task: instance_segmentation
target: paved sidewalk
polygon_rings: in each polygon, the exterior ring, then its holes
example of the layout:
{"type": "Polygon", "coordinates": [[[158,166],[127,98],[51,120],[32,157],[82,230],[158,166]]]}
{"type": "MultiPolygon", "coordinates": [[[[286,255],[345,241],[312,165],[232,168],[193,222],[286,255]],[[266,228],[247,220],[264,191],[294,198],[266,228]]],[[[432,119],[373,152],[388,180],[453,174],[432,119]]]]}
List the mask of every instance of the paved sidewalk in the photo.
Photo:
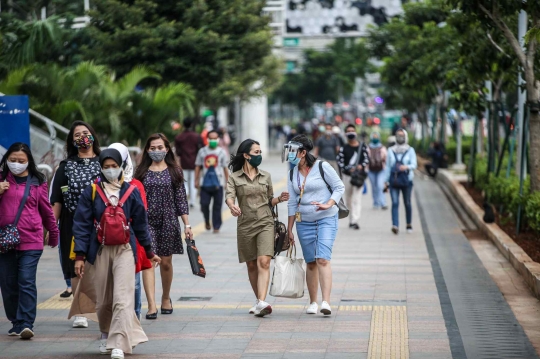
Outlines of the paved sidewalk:
{"type": "MultiPolygon", "coordinates": [[[[219,235],[204,231],[201,226],[202,218],[197,208],[191,215],[191,222],[195,227],[197,244],[208,272],[207,279],[192,276],[187,256],[174,256],[175,275],[172,293],[175,311],[171,316],[160,315],[156,321],[141,320],[150,341],[135,348],[133,358],[215,358],[226,359],[249,358],[403,358],[432,359],[453,358],[437,286],[423,232],[415,196],[413,200],[414,234],[402,233],[396,236],[391,233],[390,212],[371,209],[371,193],[364,196],[360,232],[349,229],[347,220],[341,220],[332,260],[334,274],[331,304],[333,308],[333,316],[305,315],[308,302],[307,291],[304,298],[295,300],[267,297],[275,312],[266,318],[257,318],[247,313],[255,299],[248,282],[245,266],[238,263],[236,245],[236,220],[228,216],[219,235]]],[[[69,302],[58,300],[57,295],[64,289],[56,250],[47,250],[39,266],[39,310],[35,329],[36,337],[30,341],[23,341],[6,335],[0,336],[0,357],[35,358],[98,358],[98,323],[91,323],[88,329],[72,329],[67,317],[69,302]]],[[[286,187],[286,167],[273,158],[263,162],[263,169],[271,171],[276,194],[286,187]]],[[[0,319],[0,334],[11,327],[3,315],[0,319]]],[[[286,222],[286,206],[280,205],[281,220],[286,222]]],[[[157,294],[158,302],[161,294],[158,275],[157,294]]]]}

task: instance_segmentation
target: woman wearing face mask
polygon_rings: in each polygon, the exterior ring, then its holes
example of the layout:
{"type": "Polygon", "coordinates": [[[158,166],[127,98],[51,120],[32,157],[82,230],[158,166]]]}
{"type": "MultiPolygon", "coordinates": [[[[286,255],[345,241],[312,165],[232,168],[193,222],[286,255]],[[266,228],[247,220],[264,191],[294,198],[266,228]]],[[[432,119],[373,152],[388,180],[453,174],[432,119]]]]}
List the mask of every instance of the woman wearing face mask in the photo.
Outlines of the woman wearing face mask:
{"type": "Polygon", "coordinates": [[[408,233],[412,233],[412,214],[411,197],[413,185],[414,171],[417,166],[417,160],[415,150],[407,144],[408,140],[407,132],[403,129],[396,130],[396,144],[389,148],[385,173],[386,182],[389,187],[392,201],[392,231],[395,235],[399,233],[399,198],[400,192],[402,192],[405,206],[407,226],[406,228],[408,233]],[[392,175],[395,179],[399,176],[406,177],[407,182],[405,185],[397,187],[394,180],[390,180],[392,175]]]}
{"type": "MultiPolygon", "coordinates": [[[[139,190],[145,209],[147,209],[147,203],[146,192],[142,183],[136,179],[133,178],[134,170],[131,158],[127,147],[120,143],[114,143],[109,146],[109,148],[118,150],[121,154],[123,163],[122,165],[124,176],[124,181],[134,186],[139,190]]],[[[138,242],[136,242],[137,248],[137,255],[135,289],[135,311],[140,321],[141,317],[141,310],[142,306],[141,295],[141,271],[147,270],[152,268],[152,264],[146,257],[144,249],[138,242]]]]}
{"type": "MultiPolygon", "coordinates": [[[[189,207],[184,182],[183,172],[178,166],[169,141],[164,135],[159,133],[150,136],[146,143],[141,162],[135,173],[135,178],[143,183],[146,192],[148,204],[148,219],[153,251],[162,258],[160,269],[162,286],[161,314],[172,314],[173,310],[170,292],[173,277],[172,254],[183,254],[181,230],[178,217],[182,219],[185,228],[184,233],[187,238],[193,238],[191,227],[189,223],[189,207]]],[[[157,309],[155,297],[155,269],[143,270],[143,282],[148,302],[148,312],[145,319],[157,319],[157,309]]]]}
{"type": "Polygon", "coordinates": [[[359,231],[360,227],[358,223],[360,219],[362,206],[363,186],[354,186],[351,182],[351,177],[355,171],[364,172],[369,164],[369,156],[366,144],[359,142],[357,138],[356,127],[350,123],[345,129],[345,135],[347,139],[347,144],[340,149],[337,160],[342,173],[342,177],[345,188],[345,198],[346,204],[350,211],[350,222],[349,227],[359,231]]]}
{"type": "Polygon", "coordinates": [[[49,246],[54,247],[58,244],[58,228],[48,198],[48,187],[44,177],[37,168],[29,147],[22,143],[16,143],[10,146],[0,162],[0,232],[4,226],[13,225],[17,228],[19,234],[20,242],[16,249],[0,254],[0,287],[7,319],[12,322],[12,327],[7,334],[11,336],[18,336],[22,339],[29,339],[34,336],[33,325],[36,317],[37,301],[36,275],[38,263],[44,249],[43,226],[49,231],[49,246]]]}
{"type": "Polygon", "coordinates": [[[373,206],[375,210],[381,208],[384,210],[388,209],[386,202],[386,197],[384,193],[384,188],[386,180],[384,170],[386,166],[387,154],[387,150],[381,143],[379,132],[374,131],[370,136],[369,153],[369,169],[368,176],[372,186],[373,206]]]}
{"type": "MultiPolygon", "coordinates": [[[[96,308],[101,334],[100,354],[110,353],[112,359],[124,359],[124,353],[131,353],[135,346],[148,340],[134,311],[135,269],[137,258],[136,240],[144,247],[147,258],[158,264],[162,261],[152,250],[151,239],[148,229],[147,214],[138,189],[124,181],[122,166],[123,162],[120,153],[115,149],[107,149],[100,154],[99,161],[101,168],[101,175],[98,183],[85,189],[82,195],[74,217],[73,233],[75,245],[74,250],[76,254],[75,271],[79,279],[84,276],[85,260],[94,266],[94,281],[96,300],[96,308]],[[122,238],[100,237],[94,223],[102,223],[102,219],[107,207],[118,206],[117,211],[122,211],[127,222],[120,225],[130,227],[134,234],[127,232],[127,242],[122,238]]],[[[118,234],[118,226],[106,223],[103,230],[118,234]]]]}
{"type": "MultiPolygon", "coordinates": [[[[61,162],[55,174],[51,190],[51,202],[56,219],[59,220],[60,239],[59,243],[60,251],[60,260],[67,288],[61,297],[69,297],[76,288],[77,281],[74,269],[74,262],[70,258],[72,238],[73,217],[79,202],[79,198],[82,193],[99,175],[101,170],[99,164],[98,157],[101,151],[94,129],[87,123],[80,121],[75,121],[71,127],[66,144],[66,150],[67,158],[61,162]]],[[[88,328],[88,320],[84,317],[74,317],[73,328],[88,328]]]]}
{"type": "Polygon", "coordinates": [[[237,228],[237,239],[239,262],[246,263],[250,283],[256,298],[255,304],[248,312],[260,317],[273,313],[270,304],[265,301],[270,278],[270,262],[274,252],[274,223],[269,203],[273,206],[289,199],[289,194],[285,192],[275,199],[270,173],[259,169],[262,159],[262,153],[259,142],[248,139],[240,144],[236,154],[232,156],[229,165],[231,173],[227,183],[226,202],[233,216],[238,217],[237,228]],[[236,199],[239,204],[234,204],[236,199]]]}
{"type": "Polygon", "coordinates": [[[297,228],[297,233],[307,265],[306,279],[311,303],[307,310],[306,314],[316,314],[318,310],[317,297],[318,289],[320,284],[322,295],[322,300],[320,312],[327,316],[331,314],[330,298],[332,283],[331,259],[333,245],[338,231],[338,204],[345,191],[344,185],[336,172],[328,163],[319,161],[309,153],[313,148],[313,144],[305,135],[299,135],[289,143],[295,150],[288,153],[287,160],[296,166],[289,174],[288,188],[290,195],[288,203],[288,234],[290,242],[294,242],[293,228],[296,222],[297,228]]]}

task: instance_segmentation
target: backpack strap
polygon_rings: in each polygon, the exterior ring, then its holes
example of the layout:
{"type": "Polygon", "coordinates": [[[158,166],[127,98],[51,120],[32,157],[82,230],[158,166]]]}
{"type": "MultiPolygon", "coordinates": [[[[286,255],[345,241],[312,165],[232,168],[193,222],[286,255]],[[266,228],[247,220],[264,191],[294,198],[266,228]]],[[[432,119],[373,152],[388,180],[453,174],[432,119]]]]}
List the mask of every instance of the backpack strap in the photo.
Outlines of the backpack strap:
{"type": "Polygon", "coordinates": [[[294,169],[290,169],[292,170],[289,170],[289,178],[292,183],[293,181],[293,173],[294,169]]]}
{"type": "Polygon", "coordinates": [[[333,194],[333,191],[328,183],[325,178],[325,175],[323,167],[323,161],[319,161],[319,168],[320,174],[327,187],[331,194],[333,194]]]}
{"type": "Polygon", "coordinates": [[[105,204],[105,206],[109,206],[110,204],[110,203],[107,197],[103,191],[100,185],[95,185],[96,192],[97,192],[105,204]]]}
{"type": "Polygon", "coordinates": [[[126,202],[128,198],[134,190],[136,188],[134,185],[130,185],[129,187],[118,203],[118,206],[122,207],[125,202],[126,202]]]}

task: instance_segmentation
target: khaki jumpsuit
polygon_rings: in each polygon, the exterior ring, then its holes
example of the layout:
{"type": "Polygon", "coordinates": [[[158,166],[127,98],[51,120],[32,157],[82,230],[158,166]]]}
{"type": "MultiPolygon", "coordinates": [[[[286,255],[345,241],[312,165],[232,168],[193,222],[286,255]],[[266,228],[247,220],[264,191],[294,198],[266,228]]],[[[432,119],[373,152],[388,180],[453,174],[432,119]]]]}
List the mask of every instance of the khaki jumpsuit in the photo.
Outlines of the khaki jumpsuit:
{"type": "Polygon", "coordinates": [[[273,219],[269,205],[269,200],[273,199],[273,188],[270,174],[267,171],[259,170],[253,181],[246,175],[242,169],[231,174],[227,184],[226,199],[237,199],[242,215],[238,217],[237,226],[237,239],[239,263],[256,260],[258,256],[273,256],[274,252],[274,224],[273,219]]]}

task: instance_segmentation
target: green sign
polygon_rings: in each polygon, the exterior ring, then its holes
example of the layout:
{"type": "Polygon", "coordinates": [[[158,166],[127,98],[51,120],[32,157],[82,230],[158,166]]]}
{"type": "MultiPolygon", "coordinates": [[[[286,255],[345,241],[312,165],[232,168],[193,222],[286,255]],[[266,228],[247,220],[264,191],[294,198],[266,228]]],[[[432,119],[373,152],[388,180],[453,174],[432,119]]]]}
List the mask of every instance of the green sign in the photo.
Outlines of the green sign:
{"type": "Polygon", "coordinates": [[[293,72],[296,68],[297,64],[296,61],[286,61],[286,72],[293,72]]]}
{"type": "Polygon", "coordinates": [[[298,47],[300,42],[300,39],[298,38],[284,38],[283,41],[283,45],[286,47],[298,47]]]}

